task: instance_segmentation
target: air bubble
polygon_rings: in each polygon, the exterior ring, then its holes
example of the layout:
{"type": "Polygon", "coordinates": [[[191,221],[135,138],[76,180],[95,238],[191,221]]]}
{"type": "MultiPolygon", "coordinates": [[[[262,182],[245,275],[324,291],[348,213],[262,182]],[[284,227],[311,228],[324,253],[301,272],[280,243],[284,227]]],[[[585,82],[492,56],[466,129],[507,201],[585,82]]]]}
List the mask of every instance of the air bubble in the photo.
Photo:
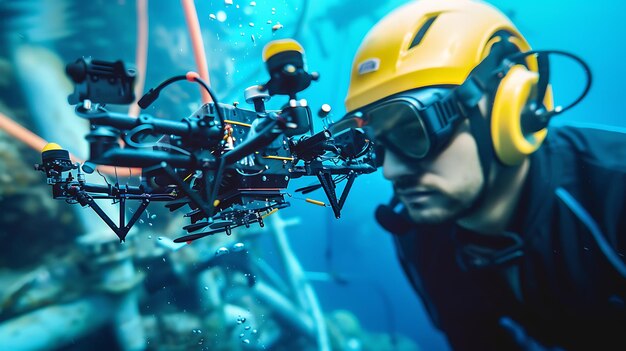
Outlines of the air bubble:
{"type": "Polygon", "coordinates": [[[224,247],[220,247],[220,248],[216,250],[216,256],[219,256],[224,255],[229,253],[229,252],[228,248],[224,247]]]}

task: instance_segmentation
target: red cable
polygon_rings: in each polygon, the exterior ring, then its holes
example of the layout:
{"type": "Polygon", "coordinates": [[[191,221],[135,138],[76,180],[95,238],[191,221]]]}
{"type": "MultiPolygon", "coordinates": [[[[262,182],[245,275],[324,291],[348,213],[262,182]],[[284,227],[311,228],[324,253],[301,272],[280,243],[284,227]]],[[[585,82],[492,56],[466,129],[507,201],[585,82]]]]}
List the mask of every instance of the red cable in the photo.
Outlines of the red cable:
{"type": "Polygon", "coordinates": [[[1,113],[0,114],[0,128],[4,130],[8,134],[21,141],[30,147],[36,150],[41,151],[48,142],[34,133],[27,129],[23,127],[7,116],[1,113]]]}
{"type": "MultiPolygon", "coordinates": [[[[187,25],[189,32],[194,53],[194,56],[200,77],[210,85],[210,79],[207,65],[207,61],[204,50],[204,46],[201,33],[196,10],[193,0],[181,0],[187,25]]],[[[208,103],[213,101],[208,92],[201,88],[202,100],[203,103],[208,103]]]]}
{"type": "Polygon", "coordinates": [[[148,5],[146,0],[136,0],[137,14],[137,38],[135,63],[137,72],[136,79],[137,83],[134,90],[136,99],[130,106],[128,114],[135,117],[139,116],[140,109],[136,102],[143,94],[146,76],[148,36],[148,5]]]}
{"type": "MultiPolygon", "coordinates": [[[[0,129],[4,130],[8,134],[35,150],[39,152],[49,143],[39,136],[15,122],[14,120],[0,112],[0,129]]],[[[116,175],[116,167],[99,165],[97,168],[101,173],[111,175],[116,175]]],[[[70,156],[73,162],[84,163],[85,161],[79,158],[74,155],[70,154],[70,156]]],[[[141,174],[141,168],[130,168],[131,172],[138,175],[141,174]]]]}

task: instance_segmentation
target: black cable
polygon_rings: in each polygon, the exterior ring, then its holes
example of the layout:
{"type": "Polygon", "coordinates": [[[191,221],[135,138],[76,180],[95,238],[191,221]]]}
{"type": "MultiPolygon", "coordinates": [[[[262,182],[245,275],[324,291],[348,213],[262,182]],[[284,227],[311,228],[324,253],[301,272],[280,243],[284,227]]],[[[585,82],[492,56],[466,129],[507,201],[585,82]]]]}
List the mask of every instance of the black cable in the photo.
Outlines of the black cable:
{"type": "MultiPolygon", "coordinates": [[[[138,101],[138,105],[143,109],[147,108],[153,102],[157,99],[159,95],[161,90],[167,86],[175,82],[183,80],[188,80],[188,75],[179,75],[170,78],[166,80],[160,84],[155,88],[151,89],[138,101]]],[[[220,127],[223,129],[225,125],[223,113],[219,107],[219,104],[215,94],[206,82],[198,76],[194,76],[193,80],[202,86],[208,93],[211,97],[216,108],[216,112],[220,121],[220,127]]]]}
{"type": "Polygon", "coordinates": [[[142,109],[145,109],[153,103],[157,99],[159,95],[161,90],[167,86],[177,81],[188,79],[185,75],[178,75],[180,76],[175,76],[168,79],[161,83],[155,88],[150,89],[147,93],[142,96],[137,103],[142,109]]]}
{"type": "Polygon", "coordinates": [[[102,177],[107,185],[107,186],[111,187],[111,185],[108,181],[106,177],[102,174],[98,168],[96,168],[96,172],[102,177]]]}
{"type": "Polygon", "coordinates": [[[515,62],[527,56],[544,54],[548,55],[553,54],[568,57],[580,64],[583,69],[585,73],[587,78],[587,82],[583,91],[578,98],[574,100],[571,104],[556,111],[551,116],[562,113],[580,103],[584,97],[588,94],[592,84],[592,75],[591,70],[589,66],[583,59],[576,55],[569,52],[558,50],[532,50],[527,52],[517,53],[507,58],[515,62]]]}
{"type": "Polygon", "coordinates": [[[199,77],[194,77],[194,80],[202,86],[208,93],[211,97],[214,103],[218,117],[220,121],[220,125],[222,129],[224,129],[225,123],[225,118],[224,118],[222,110],[220,109],[218,101],[215,94],[208,84],[202,79],[199,77]]]}

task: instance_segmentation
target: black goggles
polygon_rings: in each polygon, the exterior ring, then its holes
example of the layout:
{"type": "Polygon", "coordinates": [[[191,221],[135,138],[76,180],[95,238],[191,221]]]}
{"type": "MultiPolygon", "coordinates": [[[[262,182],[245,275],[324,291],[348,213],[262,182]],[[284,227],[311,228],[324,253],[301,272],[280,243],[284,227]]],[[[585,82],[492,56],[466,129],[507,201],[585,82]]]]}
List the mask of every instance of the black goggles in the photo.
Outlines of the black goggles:
{"type": "Polygon", "coordinates": [[[361,128],[377,145],[388,149],[398,155],[411,160],[421,160],[431,156],[445,146],[452,136],[456,126],[463,120],[464,116],[460,109],[456,98],[451,89],[441,88],[422,88],[396,94],[349,113],[336,123],[332,125],[330,129],[332,133],[352,128],[361,128]]]}

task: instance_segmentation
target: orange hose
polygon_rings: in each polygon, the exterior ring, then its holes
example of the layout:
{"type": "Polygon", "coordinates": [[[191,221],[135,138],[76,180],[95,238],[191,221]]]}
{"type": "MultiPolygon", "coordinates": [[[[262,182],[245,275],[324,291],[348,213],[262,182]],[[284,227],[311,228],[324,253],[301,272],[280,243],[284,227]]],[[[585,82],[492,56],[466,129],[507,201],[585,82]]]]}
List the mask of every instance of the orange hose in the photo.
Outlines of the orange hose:
{"type": "MultiPolygon", "coordinates": [[[[192,48],[193,46],[194,56],[200,77],[210,86],[210,80],[204,48],[200,27],[196,10],[193,0],[181,0],[189,33],[191,38],[192,48]]],[[[210,95],[201,86],[202,102],[205,103],[212,102],[210,95]]]]}
{"type": "Polygon", "coordinates": [[[30,147],[36,150],[41,151],[48,142],[34,133],[23,127],[4,114],[0,113],[0,128],[7,132],[10,135],[21,141],[30,147]]]}
{"type": "Polygon", "coordinates": [[[136,83],[134,91],[135,93],[135,100],[130,106],[128,114],[135,117],[139,116],[140,108],[136,102],[142,95],[145,84],[147,60],[148,24],[148,8],[147,0],[136,0],[137,14],[137,38],[135,63],[136,67],[136,83]]]}
{"type": "MultiPolygon", "coordinates": [[[[19,124],[4,114],[0,113],[0,129],[4,130],[9,135],[21,141],[28,146],[37,151],[40,152],[48,142],[39,136],[19,124]]],[[[97,168],[102,174],[115,175],[116,173],[116,167],[99,165],[97,168]]],[[[84,163],[85,161],[79,158],[74,155],[70,154],[71,159],[75,162],[84,163]]],[[[141,175],[141,168],[131,168],[130,171],[137,175],[141,175]]]]}

